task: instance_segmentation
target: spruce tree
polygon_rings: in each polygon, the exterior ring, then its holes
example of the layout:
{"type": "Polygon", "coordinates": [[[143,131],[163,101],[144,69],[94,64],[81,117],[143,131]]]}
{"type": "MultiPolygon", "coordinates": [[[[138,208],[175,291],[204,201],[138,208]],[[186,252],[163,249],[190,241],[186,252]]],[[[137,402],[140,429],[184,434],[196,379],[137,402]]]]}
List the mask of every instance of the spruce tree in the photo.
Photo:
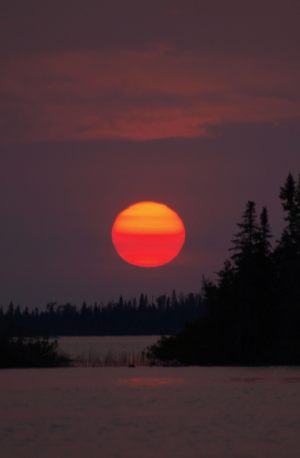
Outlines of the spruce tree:
{"type": "Polygon", "coordinates": [[[291,249],[296,250],[299,255],[300,233],[300,176],[297,184],[292,174],[290,173],[287,178],[285,183],[280,192],[280,197],[283,209],[285,213],[284,219],[287,223],[282,235],[280,242],[280,247],[284,249],[291,249]]]}
{"type": "Polygon", "coordinates": [[[234,252],[231,258],[236,268],[239,269],[243,268],[253,257],[255,255],[258,238],[258,229],[256,209],[256,204],[252,201],[248,201],[244,212],[242,216],[242,222],[238,224],[240,230],[236,233],[232,242],[233,246],[230,250],[234,252]]]}
{"type": "MultiPolygon", "coordinates": [[[[236,325],[236,341],[239,348],[237,355],[238,359],[253,363],[264,356],[267,352],[271,338],[268,322],[270,315],[272,273],[271,272],[271,246],[270,242],[271,232],[267,210],[265,206],[260,215],[259,221],[257,221],[256,204],[252,201],[248,201],[242,217],[242,222],[238,224],[239,230],[232,241],[233,245],[231,249],[233,251],[232,260],[235,267],[235,275],[232,284],[231,298],[234,314],[233,319],[236,325]]],[[[228,268],[226,278],[230,278],[228,268]]]]}
{"type": "Polygon", "coordinates": [[[258,229],[257,238],[258,253],[261,257],[266,259],[270,257],[271,251],[271,244],[270,239],[271,241],[272,235],[269,220],[268,211],[266,207],[263,207],[262,211],[260,215],[260,224],[258,229]]]}
{"type": "Polygon", "coordinates": [[[289,174],[283,187],[281,188],[280,197],[283,209],[285,214],[284,218],[286,225],[284,229],[275,254],[279,277],[282,277],[278,280],[283,283],[287,283],[287,286],[294,288],[296,287],[296,283],[299,284],[300,268],[300,178],[299,176],[297,184],[292,174],[289,174]],[[287,280],[289,276],[291,281],[287,280]]]}
{"type": "Polygon", "coordinates": [[[288,357],[293,361],[300,360],[300,344],[299,333],[300,311],[300,178],[297,183],[292,174],[289,174],[280,192],[280,197],[286,223],[277,247],[274,254],[274,262],[276,274],[276,278],[274,283],[276,306],[277,304],[278,336],[278,343],[279,359],[288,357]]]}
{"type": "Polygon", "coordinates": [[[298,180],[296,189],[295,194],[296,216],[296,220],[295,224],[296,228],[296,240],[295,240],[297,255],[300,256],[300,173],[298,176],[298,180]]]}

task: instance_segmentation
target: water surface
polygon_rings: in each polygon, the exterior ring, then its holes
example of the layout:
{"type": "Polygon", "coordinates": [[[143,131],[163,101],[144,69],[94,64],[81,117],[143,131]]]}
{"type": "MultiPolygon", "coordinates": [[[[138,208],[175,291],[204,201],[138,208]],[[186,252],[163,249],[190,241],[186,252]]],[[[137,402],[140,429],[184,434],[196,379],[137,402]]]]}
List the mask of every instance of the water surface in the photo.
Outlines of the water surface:
{"type": "Polygon", "coordinates": [[[251,369],[247,368],[182,368],[138,367],[132,369],[125,367],[90,368],[1,370],[0,375],[0,433],[1,457],[6,458],[97,458],[251,458],[300,458],[300,370],[296,368],[251,369]]]}
{"type": "Polygon", "coordinates": [[[146,363],[143,354],[145,349],[159,340],[160,336],[75,336],[70,337],[58,337],[59,349],[68,355],[81,365],[121,365],[126,366],[130,364],[140,365],[146,363]]]}

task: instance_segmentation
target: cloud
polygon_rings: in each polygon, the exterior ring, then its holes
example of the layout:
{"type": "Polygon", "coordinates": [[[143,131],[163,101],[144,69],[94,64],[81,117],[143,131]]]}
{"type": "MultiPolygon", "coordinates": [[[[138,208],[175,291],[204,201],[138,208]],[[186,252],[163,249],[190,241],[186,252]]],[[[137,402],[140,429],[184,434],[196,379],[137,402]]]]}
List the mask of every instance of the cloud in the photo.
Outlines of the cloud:
{"type": "Polygon", "coordinates": [[[245,57],[202,56],[197,53],[180,51],[162,45],[151,51],[123,50],[91,52],[64,52],[52,54],[17,57],[4,62],[4,70],[0,77],[0,91],[1,109],[0,134],[3,142],[30,142],[111,139],[144,140],[170,138],[191,138],[209,135],[211,127],[231,123],[273,123],[298,118],[300,114],[300,91],[298,85],[300,70],[296,63],[245,57]]]}

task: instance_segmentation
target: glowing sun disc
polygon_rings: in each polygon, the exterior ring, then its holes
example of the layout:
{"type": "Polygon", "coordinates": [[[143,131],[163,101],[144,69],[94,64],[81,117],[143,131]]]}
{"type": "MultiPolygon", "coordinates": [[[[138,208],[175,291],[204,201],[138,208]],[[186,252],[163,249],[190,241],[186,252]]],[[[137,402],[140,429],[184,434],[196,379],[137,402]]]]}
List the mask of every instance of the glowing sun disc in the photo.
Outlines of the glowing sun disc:
{"type": "Polygon", "coordinates": [[[176,212],[164,204],[150,201],[144,201],[133,204],[118,214],[112,227],[112,242],[119,256],[128,263],[140,267],[157,267],[168,263],[174,259],[180,252],[183,246],[185,239],[185,228],[182,220],[176,212]]]}

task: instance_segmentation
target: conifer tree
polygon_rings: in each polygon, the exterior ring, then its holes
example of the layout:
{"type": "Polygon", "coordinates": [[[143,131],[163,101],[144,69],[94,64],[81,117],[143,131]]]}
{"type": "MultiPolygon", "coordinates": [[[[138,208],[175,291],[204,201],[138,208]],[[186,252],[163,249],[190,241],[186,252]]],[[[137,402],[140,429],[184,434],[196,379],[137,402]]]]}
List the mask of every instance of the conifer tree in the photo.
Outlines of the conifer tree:
{"type": "Polygon", "coordinates": [[[238,224],[239,232],[235,234],[234,238],[232,241],[233,247],[232,245],[231,251],[233,251],[232,259],[236,268],[240,269],[255,255],[258,238],[258,230],[256,208],[256,204],[252,201],[248,201],[244,212],[242,216],[242,222],[238,224]]]}
{"type": "Polygon", "coordinates": [[[263,207],[262,211],[260,215],[260,224],[258,230],[257,236],[258,248],[258,252],[260,256],[260,257],[265,258],[265,259],[270,257],[271,251],[271,244],[270,240],[272,236],[269,220],[268,211],[266,207],[263,207]]]}
{"type": "Polygon", "coordinates": [[[287,224],[283,232],[280,242],[280,247],[284,249],[285,248],[292,248],[298,250],[300,241],[300,176],[297,184],[292,174],[290,173],[287,178],[285,183],[280,192],[280,197],[283,209],[285,213],[284,219],[287,224]]]}
{"type": "Polygon", "coordinates": [[[283,231],[282,235],[275,253],[275,257],[278,279],[281,289],[281,294],[286,296],[290,300],[294,301],[295,295],[299,298],[300,292],[300,286],[299,282],[300,272],[300,176],[297,183],[292,174],[289,174],[283,187],[281,188],[280,197],[283,209],[285,213],[284,219],[286,222],[286,226],[283,231]]]}
{"type": "Polygon", "coordinates": [[[298,181],[295,193],[296,217],[296,247],[297,255],[300,256],[300,173],[298,176],[298,181]]]}

